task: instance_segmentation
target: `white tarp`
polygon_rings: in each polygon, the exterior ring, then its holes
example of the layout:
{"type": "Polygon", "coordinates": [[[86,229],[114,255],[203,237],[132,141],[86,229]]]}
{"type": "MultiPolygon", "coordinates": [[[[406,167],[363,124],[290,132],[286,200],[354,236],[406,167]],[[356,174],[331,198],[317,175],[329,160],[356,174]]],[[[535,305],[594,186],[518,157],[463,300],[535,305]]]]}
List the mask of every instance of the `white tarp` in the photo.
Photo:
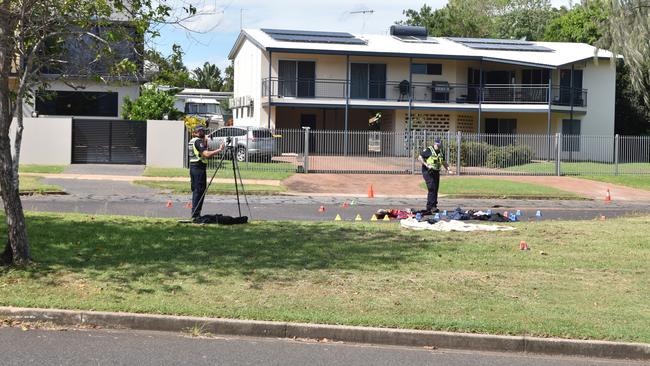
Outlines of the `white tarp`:
{"type": "Polygon", "coordinates": [[[415,230],[428,230],[446,232],[457,231],[461,232],[484,231],[505,231],[514,230],[514,227],[497,225],[476,224],[458,220],[440,221],[434,224],[430,224],[425,221],[420,222],[412,218],[400,220],[400,227],[415,230]]]}

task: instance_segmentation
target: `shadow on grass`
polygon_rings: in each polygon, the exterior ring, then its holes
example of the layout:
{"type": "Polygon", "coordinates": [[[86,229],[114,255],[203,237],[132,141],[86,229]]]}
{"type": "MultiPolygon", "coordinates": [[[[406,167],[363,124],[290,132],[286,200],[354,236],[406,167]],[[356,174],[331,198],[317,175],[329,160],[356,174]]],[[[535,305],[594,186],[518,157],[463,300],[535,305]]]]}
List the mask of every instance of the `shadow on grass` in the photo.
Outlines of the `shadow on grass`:
{"type": "MultiPolygon", "coordinates": [[[[189,226],[168,221],[74,215],[33,215],[28,218],[28,233],[35,265],[26,270],[25,276],[36,278],[59,272],[81,273],[95,279],[107,279],[125,284],[142,277],[159,275],[165,278],[192,276],[198,283],[212,281],[217,277],[235,274],[253,277],[261,281],[274,280],[280,269],[290,271],[282,276],[290,276],[293,271],[311,270],[368,271],[394,269],[408,262],[423,262],[422,252],[433,250],[438,254],[457,250],[453,245],[436,246],[429,240],[410,232],[376,229],[366,226],[349,226],[326,223],[312,224],[281,222],[256,223],[238,226],[189,226]]],[[[4,224],[0,228],[0,243],[6,240],[4,224]]]]}

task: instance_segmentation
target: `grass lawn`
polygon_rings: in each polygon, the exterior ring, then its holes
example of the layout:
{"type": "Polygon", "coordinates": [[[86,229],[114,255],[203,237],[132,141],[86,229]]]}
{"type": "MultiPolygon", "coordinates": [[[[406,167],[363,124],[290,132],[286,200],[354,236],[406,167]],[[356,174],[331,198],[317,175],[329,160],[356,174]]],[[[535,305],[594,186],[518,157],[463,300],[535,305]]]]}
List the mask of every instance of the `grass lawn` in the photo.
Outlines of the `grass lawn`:
{"type": "Polygon", "coordinates": [[[20,176],[20,193],[33,193],[56,192],[63,192],[63,190],[60,186],[54,185],[50,185],[41,183],[42,178],[34,176],[20,176]]]}
{"type": "Polygon", "coordinates": [[[650,175],[619,175],[617,176],[580,176],[577,178],[588,179],[598,181],[626,186],[639,189],[650,190],[650,175]]]}
{"type": "MultiPolygon", "coordinates": [[[[255,179],[282,180],[294,175],[296,169],[294,165],[287,163],[239,163],[240,172],[243,179],[255,179]]],[[[151,167],[147,166],[143,174],[144,176],[153,177],[189,177],[189,170],[184,168],[167,168],[151,167]]],[[[219,171],[216,177],[221,178],[233,178],[232,166],[230,162],[224,162],[224,166],[219,171]]],[[[210,177],[214,172],[214,170],[208,170],[207,174],[210,177]]]]}
{"type": "MultiPolygon", "coordinates": [[[[561,165],[561,173],[569,175],[609,174],[615,174],[615,165],[611,164],[591,162],[577,162],[567,163],[563,162],[561,165]]],[[[555,162],[538,162],[505,168],[507,171],[544,174],[555,175],[556,169],[555,162]]],[[[646,163],[625,163],[619,165],[619,173],[623,174],[644,173],[650,173],[650,164],[646,163]]]]}
{"type": "MultiPolygon", "coordinates": [[[[376,223],[334,223],[256,222],[243,226],[198,226],[177,224],[174,220],[100,216],[28,213],[28,233],[35,265],[22,269],[0,269],[0,305],[10,306],[139,312],[254,319],[507,334],[650,342],[650,266],[650,216],[601,221],[517,223],[515,232],[443,233],[404,231],[394,224],[376,223]],[[519,240],[527,240],[531,251],[518,251],[519,240]]],[[[5,241],[4,219],[0,218],[0,243],[5,241]]]]}
{"type": "Polygon", "coordinates": [[[67,166],[63,165],[19,165],[19,173],[42,173],[59,174],[63,172],[67,166]]]}
{"type": "MultiPolygon", "coordinates": [[[[581,199],[581,197],[573,193],[564,191],[549,187],[538,185],[497,179],[464,177],[451,177],[447,178],[442,176],[439,193],[452,197],[502,198],[510,198],[553,199],[581,199]]],[[[423,182],[420,186],[426,190],[426,184],[423,182]]]]}
{"type": "MultiPolygon", "coordinates": [[[[186,194],[191,193],[190,182],[151,181],[137,180],[133,182],[135,184],[157,189],[166,190],[174,194],[186,194]]],[[[272,195],[282,193],[286,191],[286,187],[282,186],[251,184],[245,184],[244,187],[247,194],[264,195],[272,195]]],[[[213,183],[210,187],[208,194],[234,194],[236,193],[234,184],[224,183],[213,183]]]]}

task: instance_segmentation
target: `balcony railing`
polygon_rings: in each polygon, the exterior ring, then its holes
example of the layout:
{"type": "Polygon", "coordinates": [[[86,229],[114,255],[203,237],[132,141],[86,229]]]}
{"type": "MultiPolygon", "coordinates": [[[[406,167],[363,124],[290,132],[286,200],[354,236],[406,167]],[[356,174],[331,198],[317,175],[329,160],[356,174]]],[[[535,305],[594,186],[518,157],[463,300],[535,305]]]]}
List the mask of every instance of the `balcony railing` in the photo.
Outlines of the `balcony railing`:
{"type": "MultiPolygon", "coordinates": [[[[414,103],[465,103],[478,104],[480,99],[482,104],[548,104],[549,92],[549,85],[523,84],[510,84],[504,85],[488,84],[481,88],[477,85],[449,83],[440,81],[428,82],[413,82],[410,86],[408,81],[370,81],[360,82],[350,81],[349,90],[351,100],[389,101],[408,102],[410,92],[414,103]]],[[[262,82],[263,96],[268,96],[270,87],[271,96],[275,98],[321,99],[346,99],[347,81],[340,79],[292,79],[264,78],[262,82]]],[[[585,107],[587,99],[587,89],[573,89],[573,97],[570,88],[551,87],[552,104],[570,106],[572,101],[574,106],[585,107]]]]}

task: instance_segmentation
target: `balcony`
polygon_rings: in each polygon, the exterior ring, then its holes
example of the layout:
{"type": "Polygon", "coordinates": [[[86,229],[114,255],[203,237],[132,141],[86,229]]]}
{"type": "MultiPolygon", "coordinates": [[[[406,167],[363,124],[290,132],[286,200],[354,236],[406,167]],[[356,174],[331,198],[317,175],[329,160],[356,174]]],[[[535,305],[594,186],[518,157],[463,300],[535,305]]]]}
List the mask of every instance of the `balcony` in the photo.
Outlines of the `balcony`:
{"type": "MultiPolygon", "coordinates": [[[[360,82],[350,81],[349,86],[350,100],[382,101],[391,102],[409,102],[409,92],[414,103],[445,103],[468,104],[482,104],[533,104],[540,105],[548,104],[549,92],[549,86],[545,84],[485,84],[482,89],[479,85],[450,83],[439,81],[429,82],[415,82],[411,84],[406,80],[401,81],[370,81],[360,82]]],[[[271,97],[279,99],[307,99],[345,100],[348,81],[340,79],[290,79],[266,78],[262,80],[262,97],[269,97],[269,85],[271,97]]],[[[563,87],[551,87],[551,100],[553,105],[581,107],[587,107],[587,89],[574,89],[563,87]]]]}

